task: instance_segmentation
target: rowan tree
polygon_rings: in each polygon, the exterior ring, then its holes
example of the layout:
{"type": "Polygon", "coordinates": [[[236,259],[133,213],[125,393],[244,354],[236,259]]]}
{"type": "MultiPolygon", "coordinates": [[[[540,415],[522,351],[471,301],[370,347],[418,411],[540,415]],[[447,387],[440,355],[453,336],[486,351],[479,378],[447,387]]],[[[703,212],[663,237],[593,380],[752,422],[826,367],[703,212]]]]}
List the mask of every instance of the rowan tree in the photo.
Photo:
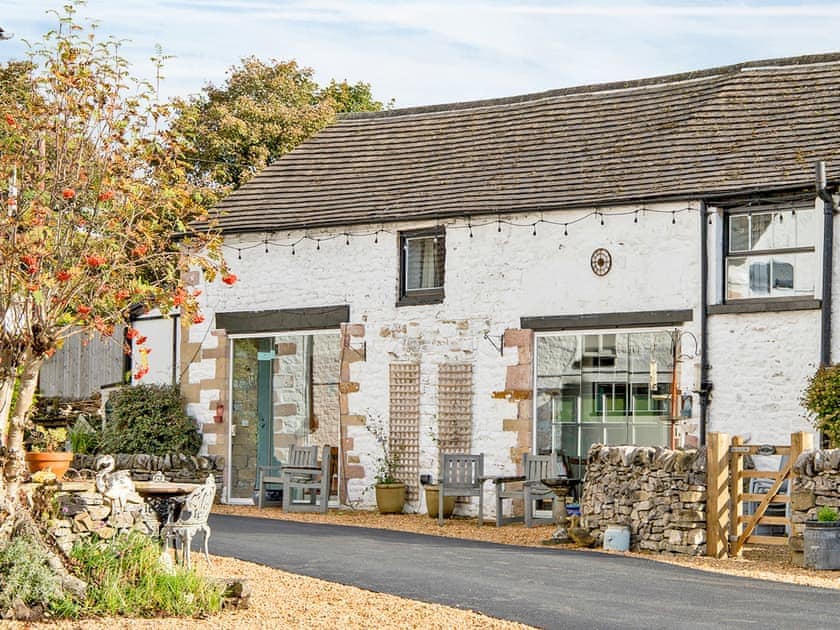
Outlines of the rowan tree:
{"type": "Polygon", "coordinates": [[[6,63],[0,70],[0,182],[8,181],[0,214],[0,464],[0,495],[7,499],[0,507],[0,522],[15,511],[15,495],[23,470],[23,435],[42,363],[72,334],[112,335],[116,325],[125,322],[129,307],[139,304],[167,312],[177,307],[188,321],[202,317],[196,311],[196,293],[184,282],[185,272],[198,269],[212,279],[219,272],[230,282],[221,252],[220,238],[212,231],[192,232],[191,223],[207,218],[199,193],[188,181],[180,145],[162,123],[169,111],[158,103],[153,85],[133,78],[115,40],[99,37],[94,25],[80,23],[71,4],[58,15],[60,25],[30,47],[28,61],[6,63]],[[11,405],[13,387],[18,393],[11,405]]]}

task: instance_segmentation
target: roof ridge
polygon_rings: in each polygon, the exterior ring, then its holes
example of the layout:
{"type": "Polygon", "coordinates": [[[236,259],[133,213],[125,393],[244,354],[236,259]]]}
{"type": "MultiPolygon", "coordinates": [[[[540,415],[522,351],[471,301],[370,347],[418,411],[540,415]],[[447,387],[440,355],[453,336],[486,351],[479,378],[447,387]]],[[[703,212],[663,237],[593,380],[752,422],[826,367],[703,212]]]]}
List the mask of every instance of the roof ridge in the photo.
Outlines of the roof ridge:
{"type": "Polygon", "coordinates": [[[763,70],[777,67],[819,65],[830,63],[840,63],[840,52],[827,53],[747,61],[723,66],[644,78],[627,81],[619,81],[575,86],[513,96],[391,109],[375,112],[359,112],[340,114],[338,119],[347,120],[372,119],[483,108],[524,103],[553,97],[610,92],[663,85],[728,75],[747,70],[763,70]]]}

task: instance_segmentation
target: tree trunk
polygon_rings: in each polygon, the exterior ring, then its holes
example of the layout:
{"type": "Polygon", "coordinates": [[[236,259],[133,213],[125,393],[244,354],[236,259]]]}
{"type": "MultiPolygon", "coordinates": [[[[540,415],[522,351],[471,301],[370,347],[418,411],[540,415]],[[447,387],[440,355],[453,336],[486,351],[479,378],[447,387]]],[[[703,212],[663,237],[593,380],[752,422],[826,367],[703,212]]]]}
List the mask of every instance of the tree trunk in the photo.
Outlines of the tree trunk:
{"type": "Polygon", "coordinates": [[[5,454],[6,458],[3,474],[6,483],[5,496],[10,499],[7,503],[12,510],[15,502],[14,498],[17,494],[25,468],[24,459],[24,447],[23,443],[27,417],[33,403],[37,387],[40,368],[43,362],[42,358],[33,357],[29,350],[24,355],[20,368],[18,396],[8,424],[8,428],[5,454]]]}
{"type": "Polygon", "coordinates": [[[7,377],[0,377],[0,448],[6,444],[7,427],[10,414],[10,408],[15,379],[13,374],[7,377]]]}

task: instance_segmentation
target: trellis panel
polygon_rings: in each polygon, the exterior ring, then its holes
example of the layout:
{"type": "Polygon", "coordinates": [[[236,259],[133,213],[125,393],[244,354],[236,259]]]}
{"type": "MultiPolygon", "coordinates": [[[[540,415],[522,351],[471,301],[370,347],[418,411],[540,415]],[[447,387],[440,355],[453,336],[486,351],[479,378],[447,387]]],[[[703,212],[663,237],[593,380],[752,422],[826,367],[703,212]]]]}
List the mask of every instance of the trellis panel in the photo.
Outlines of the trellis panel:
{"type": "Polygon", "coordinates": [[[438,444],[441,452],[454,453],[458,452],[469,453],[472,445],[472,428],[473,365],[468,363],[444,363],[439,365],[438,376],[438,444]]]}
{"type": "Polygon", "coordinates": [[[419,451],[420,415],[420,367],[418,363],[392,363],[389,367],[390,410],[389,417],[389,449],[397,461],[395,476],[398,480],[406,484],[406,500],[416,502],[419,498],[419,451]]]}

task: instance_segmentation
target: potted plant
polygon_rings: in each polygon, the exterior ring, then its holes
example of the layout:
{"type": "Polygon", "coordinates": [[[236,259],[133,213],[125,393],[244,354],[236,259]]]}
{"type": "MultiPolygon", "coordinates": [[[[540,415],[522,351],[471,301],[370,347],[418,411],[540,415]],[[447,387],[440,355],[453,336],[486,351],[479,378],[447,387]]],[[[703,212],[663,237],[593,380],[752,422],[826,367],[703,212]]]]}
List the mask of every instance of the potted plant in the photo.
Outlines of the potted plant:
{"type": "Polygon", "coordinates": [[[401,513],[404,509],[406,488],[405,484],[395,477],[398,464],[398,457],[391,449],[383,422],[380,416],[369,413],[365,427],[374,436],[382,452],[382,456],[377,461],[377,468],[374,477],[374,485],[377,507],[381,514],[401,513]]]}
{"type": "Polygon", "coordinates": [[[824,570],[835,570],[840,569],[840,517],[836,509],[828,506],[822,506],[817,513],[817,520],[806,521],[804,535],[804,565],[809,568],[824,570]]]}
{"type": "Polygon", "coordinates": [[[49,470],[59,479],[63,477],[72,462],[74,454],[64,450],[68,431],[64,428],[55,428],[51,429],[38,425],[34,430],[30,431],[28,436],[29,450],[25,455],[25,460],[31,474],[44,470],[49,470]]]}
{"type": "MultiPolygon", "coordinates": [[[[428,517],[433,518],[437,518],[439,505],[439,486],[435,483],[431,483],[431,475],[421,475],[421,486],[423,484],[428,517]]],[[[450,518],[453,514],[457,497],[453,496],[444,496],[443,514],[444,518],[450,518]]],[[[441,452],[441,441],[438,434],[433,427],[429,427],[429,436],[431,440],[436,446],[438,454],[441,452]]]]}

